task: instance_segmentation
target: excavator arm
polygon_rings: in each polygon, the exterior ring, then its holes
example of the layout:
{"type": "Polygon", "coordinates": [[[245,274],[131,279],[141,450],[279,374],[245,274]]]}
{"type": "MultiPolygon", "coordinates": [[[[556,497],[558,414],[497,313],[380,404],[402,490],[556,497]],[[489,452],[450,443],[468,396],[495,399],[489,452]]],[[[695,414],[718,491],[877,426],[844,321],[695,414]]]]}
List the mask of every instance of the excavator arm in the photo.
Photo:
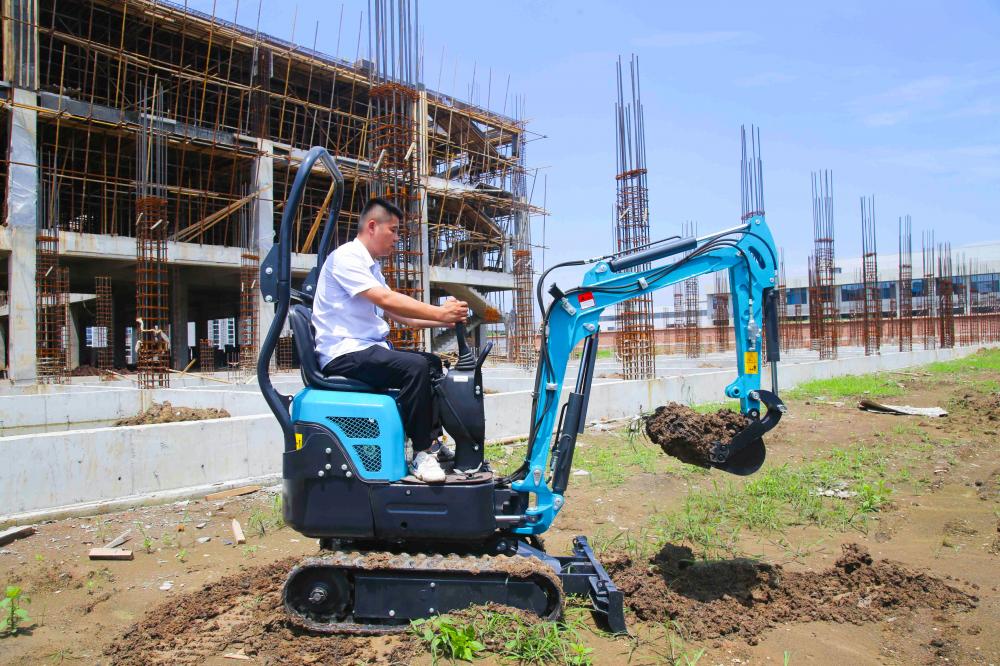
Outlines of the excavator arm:
{"type": "Polygon", "coordinates": [[[681,238],[653,244],[635,253],[596,260],[579,287],[564,292],[554,285],[549,292],[554,298],[545,311],[534,394],[528,452],[523,464],[510,478],[512,489],[534,495],[533,507],[527,511],[528,521],[514,530],[525,535],[545,532],[563,506],[577,435],[583,431],[596,358],[601,313],[607,308],[691,278],[724,270],[729,272],[735,333],[737,377],[725,388],[725,396],[739,400],[741,411],[750,418],[750,425],[729,442],[718,442],[711,456],[714,467],[740,474],[753,473],[763,461],[763,444],[759,437],[775,426],[785,408],[777,395],[776,363],[779,359],[776,297],[777,261],[774,241],[763,215],[754,215],[738,226],[708,236],[681,238]],[[571,353],[582,340],[583,348],[576,384],[560,409],[563,383],[571,353]],[[771,391],[761,389],[762,335],[766,319],[767,350],[772,372],[771,391]],[[661,259],[684,253],[688,253],[674,263],[662,263],[661,259]]]}

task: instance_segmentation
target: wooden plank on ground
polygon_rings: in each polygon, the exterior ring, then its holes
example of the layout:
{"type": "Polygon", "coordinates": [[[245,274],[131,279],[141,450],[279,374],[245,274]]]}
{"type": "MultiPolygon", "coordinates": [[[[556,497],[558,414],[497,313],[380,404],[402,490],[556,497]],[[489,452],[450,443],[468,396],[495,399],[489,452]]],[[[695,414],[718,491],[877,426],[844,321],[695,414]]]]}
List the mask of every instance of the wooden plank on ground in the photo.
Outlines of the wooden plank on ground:
{"type": "Polygon", "coordinates": [[[131,539],[131,530],[127,530],[103,546],[107,549],[112,549],[117,548],[126,542],[131,539]]]}
{"type": "Polygon", "coordinates": [[[36,531],[35,527],[30,525],[24,526],[16,526],[0,532],[0,546],[5,545],[15,540],[33,535],[36,531]]]}
{"type": "Polygon", "coordinates": [[[219,500],[249,494],[261,490],[261,486],[257,485],[250,485],[213,493],[207,495],[205,499],[210,501],[215,500],[219,500]]]}
{"type": "Polygon", "coordinates": [[[231,524],[235,542],[238,544],[246,544],[246,539],[243,530],[238,520],[233,519],[231,524]]]}
{"type": "Polygon", "coordinates": [[[89,551],[89,559],[94,560],[133,560],[133,551],[124,549],[114,548],[94,548],[89,551]]]}

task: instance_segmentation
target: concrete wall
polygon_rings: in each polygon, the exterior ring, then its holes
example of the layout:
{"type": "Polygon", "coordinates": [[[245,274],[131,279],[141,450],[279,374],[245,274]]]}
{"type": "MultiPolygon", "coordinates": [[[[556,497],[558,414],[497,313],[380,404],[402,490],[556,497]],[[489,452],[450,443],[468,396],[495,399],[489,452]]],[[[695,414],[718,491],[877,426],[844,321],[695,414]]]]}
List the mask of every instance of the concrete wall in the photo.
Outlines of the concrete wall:
{"type": "MultiPolygon", "coordinates": [[[[0,504],[12,515],[0,516],[0,523],[48,516],[109,510],[159,499],[204,493],[213,484],[235,485],[250,479],[276,479],[281,467],[281,431],[269,413],[198,422],[86,430],[0,438],[0,447],[5,447],[5,464],[0,485],[0,504]]],[[[731,371],[712,371],[648,381],[595,381],[587,421],[627,417],[672,400],[690,404],[721,401],[723,388],[734,378],[731,371]]],[[[977,348],[941,349],[830,361],[807,362],[782,368],[781,388],[788,388],[807,380],[901,368],[968,355],[977,348]]],[[[529,428],[530,390],[486,395],[487,435],[493,440],[526,434],[529,428]]],[[[154,393],[157,399],[184,394],[193,401],[222,399],[235,412],[252,409],[259,394],[201,390],[162,390],[154,393]]]]}
{"type": "Polygon", "coordinates": [[[101,501],[119,500],[114,506],[136,503],[142,495],[210,485],[222,481],[262,477],[280,470],[281,448],[280,429],[269,415],[180,423],[86,430],[2,438],[0,444],[6,451],[0,498],[12,514],[50,512],[61,507],[81,505],[81,509],[99,510],[101,501]]]}

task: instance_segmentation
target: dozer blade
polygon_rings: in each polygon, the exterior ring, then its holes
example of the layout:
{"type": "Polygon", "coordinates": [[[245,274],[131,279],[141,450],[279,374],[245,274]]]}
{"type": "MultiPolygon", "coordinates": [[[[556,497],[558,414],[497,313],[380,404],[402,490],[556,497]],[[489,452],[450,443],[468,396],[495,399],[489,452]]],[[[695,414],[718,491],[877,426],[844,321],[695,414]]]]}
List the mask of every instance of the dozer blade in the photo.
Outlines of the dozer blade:
{"type": "Polygon", "coordinates": [[[776,426],[787,409],[783,402],[777,395],[769,391],[759,390],[755,397],[767,407],[765,415],[752,421],[745,429],[735,435],[728,444],[716,443],[711,454],[711,465],[716,468],[740,476],[747,476],[759,470],[766,458],[766,451],[762,436],[776,426]]]}
{"type": "Polygon", "coordinates": [[[547,620],[560,619],[565,596],[558,573],[544,562],[532,557],[510,556],[469,556],[337,551],[304,560],[290,573],[283,590],[284,605],[289,616],[296,624],[312,632],[336,634],[371,635],[407,631],[411,620],[491,602],[523,609],[547,620]]]}

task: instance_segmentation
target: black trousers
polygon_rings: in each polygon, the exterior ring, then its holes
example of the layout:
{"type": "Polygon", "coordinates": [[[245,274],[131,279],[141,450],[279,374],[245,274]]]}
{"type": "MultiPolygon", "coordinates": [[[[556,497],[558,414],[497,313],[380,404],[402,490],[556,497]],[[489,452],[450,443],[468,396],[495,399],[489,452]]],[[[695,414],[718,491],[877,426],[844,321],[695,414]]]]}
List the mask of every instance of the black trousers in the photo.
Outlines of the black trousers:
{"type": "Polygon", "coordinates": [[[428,449],[436,437],[441,434],[440,421],[432,391],[432,379],[442,375],[442,360],[437,356],[428,352],[401,350],[391,350],[375,345],[363,350],[342,355],[329,362],[323,369],[324,376],[334,375],[353,378],[380,389],[399,389],[397,400],[406,433],[411,438],[414,452],[428,449]]]}

